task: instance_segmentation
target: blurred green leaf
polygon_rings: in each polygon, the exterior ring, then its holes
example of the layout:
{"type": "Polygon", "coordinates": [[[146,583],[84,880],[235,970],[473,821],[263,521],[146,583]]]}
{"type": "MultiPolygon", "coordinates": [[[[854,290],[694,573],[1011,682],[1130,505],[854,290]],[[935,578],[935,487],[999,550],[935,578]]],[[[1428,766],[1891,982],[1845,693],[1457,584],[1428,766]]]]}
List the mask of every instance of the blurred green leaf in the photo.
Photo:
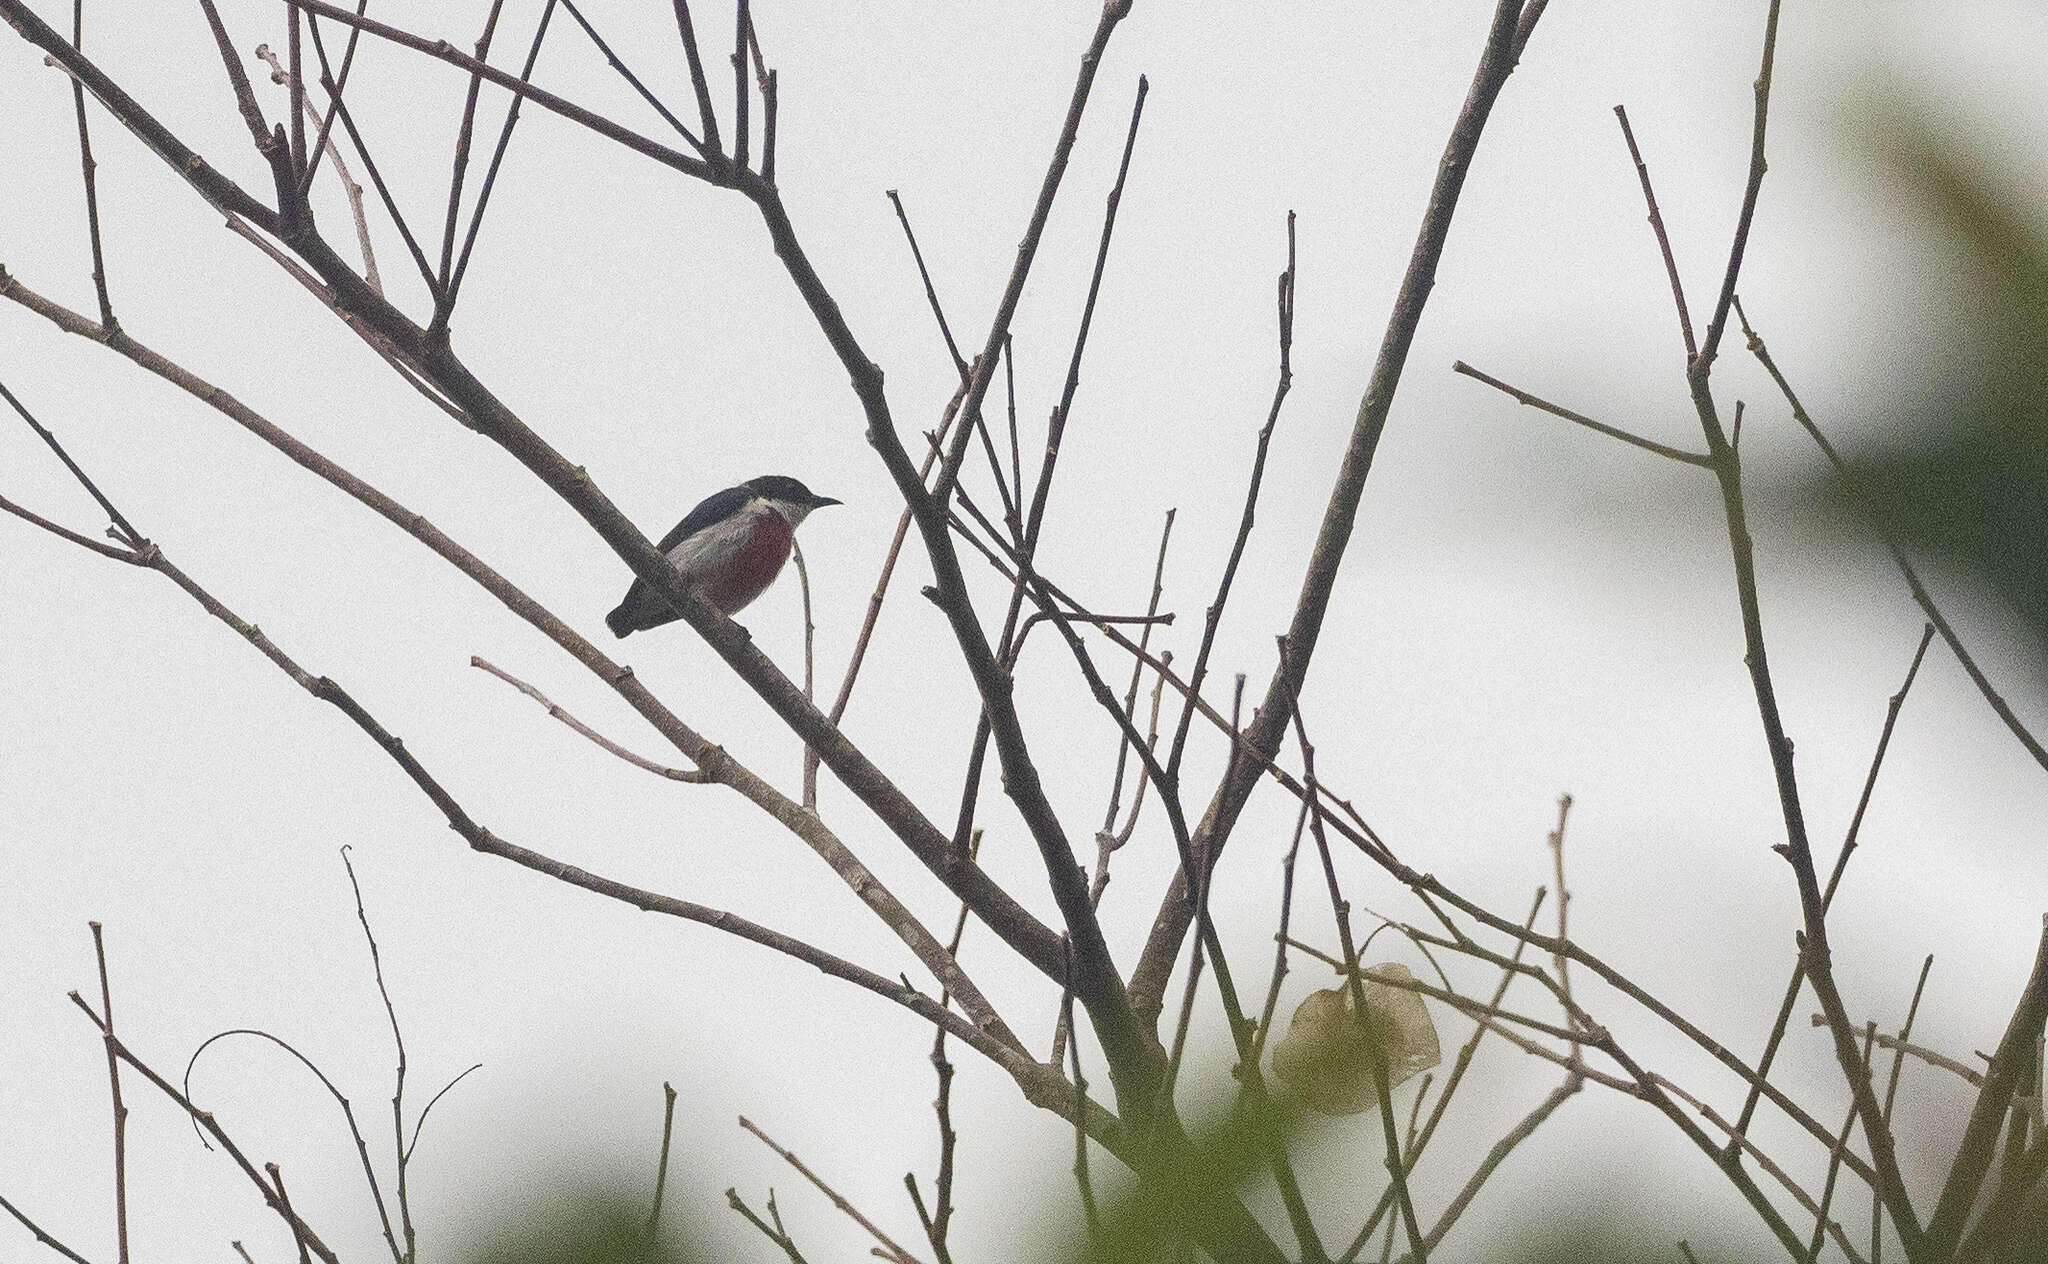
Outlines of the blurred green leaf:
{"type": "MultiPolygon", "coordinates": [[[[1959,248],[1961,283],[1970,300],[1942,364],[1931,364],[1917,399],[1886,416],[1886,438],[1874,449],[1851,455],[1855,499],[1907,547],[1948,557],[1997,594],[2031,629],[2037,657],[2048,659],[2048,220],[2035,204],[2004,190],[1990,164],[1963,155],[1942,134],[1954,130],[1928,115],[1900,113],[1872,126],[1871,147],[1889,178],[1920,207],[1927,226],[1959,248]]],[[[1835,495],[1852,494],[1837,480],[1835,495]]]]}
{"type": "Polygon", "coordinates": [[[465,1257],[467,1264],[689,1264],[702,1258],[667,1234],[650,1239],[646,1227],[647,1209],[619,1195],[595,1190],[569,1194],[549,1206],[509,1209],[465,1257]]]}

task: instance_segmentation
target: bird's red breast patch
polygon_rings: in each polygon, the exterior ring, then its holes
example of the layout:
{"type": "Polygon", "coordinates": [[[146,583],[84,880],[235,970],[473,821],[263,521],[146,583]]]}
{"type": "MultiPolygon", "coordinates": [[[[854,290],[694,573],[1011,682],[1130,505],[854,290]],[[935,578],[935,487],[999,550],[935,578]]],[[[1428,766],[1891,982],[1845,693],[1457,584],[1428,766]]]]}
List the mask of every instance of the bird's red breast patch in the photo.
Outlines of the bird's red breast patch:
{"type": "Polygon", "coordinates": [[[747,538],[740,544],[732,559],[704,589],[705,595],[728,614],[736,612],[756,598],[775,580],[790,555],[794,529],[780,513],[765,508],[754,514],[747,538]]]}

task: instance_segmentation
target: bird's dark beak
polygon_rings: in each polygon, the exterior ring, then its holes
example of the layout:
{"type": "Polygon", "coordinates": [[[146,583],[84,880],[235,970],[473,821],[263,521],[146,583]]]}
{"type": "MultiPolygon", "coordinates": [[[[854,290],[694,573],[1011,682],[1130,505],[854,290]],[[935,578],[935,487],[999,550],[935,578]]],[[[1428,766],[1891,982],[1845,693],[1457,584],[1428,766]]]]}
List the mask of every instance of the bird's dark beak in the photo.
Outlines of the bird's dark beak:
{"type": "Polygon", "coordinates": [[[827,506],[840,505],[844,503],[834,498],[818,496],[814,496],[811,508],[815,509],[827,506]]]}

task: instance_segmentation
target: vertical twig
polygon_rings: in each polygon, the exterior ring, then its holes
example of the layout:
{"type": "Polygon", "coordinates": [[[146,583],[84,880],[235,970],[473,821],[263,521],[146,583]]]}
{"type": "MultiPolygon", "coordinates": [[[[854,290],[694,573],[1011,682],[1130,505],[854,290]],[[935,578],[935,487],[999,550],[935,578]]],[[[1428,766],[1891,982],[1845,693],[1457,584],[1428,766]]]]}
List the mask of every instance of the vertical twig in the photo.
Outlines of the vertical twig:
{"type": "Polygon", "coordinates": [[[128,1112],[122,1097],[109,975],[105,954],[102,924],[96,920],[89,923],[93,940],[102,996],[103,1040],[106,1052],[112,1108],[115,1211],[119,1264],[129,1264],[130,1254],[127,1209],[127,1183],[125,1125],[128,1112]]]}
{"type": "MultiPolygon", "coordinates": [[[[93,278],[103,326],[111,330],[118,327],[111,305],[107,286],[96,191],[96,164],[91,151],[84,88],[76,78],[71,78],[74,101],[90,245],[93,262],[93,278]]],[[[83,0],[74,0],[73,47],[82,51],[82,22],[83,0]]]]}
{"type": "Polygon", "coordinates": [[[734,77],[735,98],[733,160],[734,165],[743,170],[749,166],[749,96],[746,61],[748,34],[751,23],[749,0],[737,0],[735,50],[731,58],[734,77]]]}
{"type": "Polygon", "coordinates": [[[311,1259],[306,1235],[302,1228],[302,1223],[293,1208],[281,1174],[280,1166],[274,1162],[265,1162],[264,1167],[269,1175],[286,1220],[293,1233],[299,1256],[299,1264],[310,1264],[311,1259]]]}
{"type": "MultiPolygon", "coordinates": [[[[1080,1059],[1079,1038],[1068,1041],[1074,1095],[1075,1151],[1073,1170],[1083,1208],[1086,1227],[1091,1243],[1100,1242],[1101,1223],[1089,1172],[1088,1140],[1084,1124],[1086,1115],[1086,1086],[1080,1059]]],[[[1071,1032],[1073,1026],[1074,992],[1071,977],[1071,950],[1069,950],[1069,976],[1063,987],[1061,1013],[1063,1026],[1071,1032]]]]}
{"type": "Polygon", "coordinates": [[[659,1223],[668,1170],[672,1136],[674,1111],[677,1094],[671,1083],[663,1081],[664,1111],[662,1136],[655,1184],[645,1231],[646,1241],[652,1246],[658,1239],[659,1223]]]}
{"type": "Polygon", "coordinates": [[[680,40],[684,48],[695,94],[699,104],[703,146],[707,160],[716,161],[723,151],[715,111],[710,97],[707,77],[704,70],[687,0],[674,0],[673,7],[678,26],[680,40]]]}
{"type": "Polygon", "coordinates": [[[409,1264],[416,1258],[416,1234],[410,1215],[407,1173],[409,1156],[404,1124],[403,1097],[408,1064],[401,1028],[382,972],[380,951],[368,919],[359,883],[349,856],[349,846],[343,845],[341,854],[354,896],[359,922],[363,929],[373,965],[373,974],[394,1040],[396,1059],[392,1113],[397,1160],[396,1195],[405,1244],[404,1261],[409,1264]]]}
{"type": "MultiPolygon", "coordinates": [[[[478,234],[482,218],[496,183],[524,98],[521,94],[512,92],[504,122],[475,204],[472,209],[463,244],[448,283],[447,301],[451,308],[461,287],[478,234]]],[[[537,24],[520,77],[521,82],[530,82],[558,0],[547,0],[537,24]]]]}
{"type": "MultiPolygon", "coordinates": [[[[800,546],[792,539],[791,544],[792,556],[798,573],[803,617],[804,645],[803,695],[807,702],[814,702],[815,685],[814,662],[815,632],[811,591],[806,566],[800,546]]],[[[806,757],[802,767],[802,806],[813,813],[817,812],[817,764],[806,757]]]]}
{"type": "Polygon", "coordinates": [[[1178,772],[1189,732],[1196,701],[1206,677],[1209,659],[1236,573],[1252,529],[1270,441],[1283,404],[1291,386],[1291,351],[1295,310],[1296,272],[1295,214],[1290,209],[1287,219],[1287,266],[1279,276],[1277,287],[1279,355],[1278,378],[1265,423],[1257,434],[1254,459],[1238,528],[1213,601],[1207,608],[1202,638],[1188,682],[1188,693],[1166,764],[1170,772],[1178,772]]]}
{"type": "MultiPolygon", "coordinates": [[[[1573,797],[1568,792],[1558,798],[1558,815],[1556,827],[1546,838],[1553,858],[1556,894],[1558,952],[1554,956],[1558,984],[1568,1023],[1575,1032],[1578,1028],[1568,972],[1568,958],[1565,947],[1570,942],[1568,927],[1568,908],[1571,898],[1565,877],[1564,854],[1565,829],[1573,797]]],[[[1582,1055],[1582,1043],[1575,1038],[1570,1044],[1570,1058],[1576,1063],[1582,1055]]]]}
{"type": "MultiPolygon", "coordinates": [[[[1930,624],[1924,631],[1901,687],[1890,697],[1885,718],[1858,801],[1822,897],[1822,912],[1829,910],[1847,864],[1856,847],[1861,824],[1876,784],[1898,716],[1926,653],[1933,630],[1930,624]]],[[[1746,1134],[1761,1096],[1761,1078],[1768,1075],[1783,1039],[1805,977],[1804,959],[1797,961],[1778,1015],[1757,1066],[1758,1081],[1752,1085],[1735,1127],[1736,1134],[1746,1134]]],[[[1730,1140],[1731,1152],[1738,1142],[1730,1140]]]]}
{"type": "Polygon", "coordinates": [[[1631,158],[1635,166],[1647,205],[1649,222],[1653,229],[1672,290],[1688,362],[1698,353],[1683,287],[1667,233],[1645,163],[1638,147],[1624,105],[1613,106],[1631,158]]]}
{"type": "MultiPolygon", "coordinates": [[[[472,72],[457,136],[450,179],[436,288],[437,300],[427,333],[428,341],[445,337],[452,311],[454,252],[463,191],[474,133],[474,124],[482,77],[480,70],[472,72]]],[[[493,0],[482,32],[475,44],[475,59],[481,65],[486,63],[504,0],[493,0]]]]}
{"type": "MultiPolygon", "coordinates": [[[[1884,1118],[1889,1125],[1898,1087],[1905,1054],[1903,1046],[1911,1037],[1919,1006],[1934,958],[1930,953],[1923,961],[1905,1020],[1902,1024],[1890,1071],[1883,1111],[1884,1118]]],[[[1880,1264],[1882,1245],[1882,1201],[1877,1191],[1872,1190],[1870,1264],[1880,1264]]]]}
{"type": "MultiPolygon", "coordinates": [[[[1298,696],[1288,708],[1303,760],[1304,798],[1309,806],[1310,830],[1316,844],[1336,923],[1349,991],[1360,1038],[1366,1047],[1374,1080],[1386,1150],[1385,1165],[1390,1175],[1415,1264],[1427,1264],[1427,1247],[1415,1215],[1391,1099],[1391,1086],[1385,1047],[1374,1027],[1364,994],[1361,967],[1350,924],[1350,905],[1342,893],[1324,826],[1314,766],[1314,749],[1307,736],[1298,696]]],[[[1279,644],[1282,674],[1286,672],[1287,645],[1283,637],[1279,644]]]]}
{"type": "MultiPolygon", "coordinates": [[[[1829,1214],[1842,1163],[1857,1116],[1853,1100],[1846,1112],[1830,1156],[1822,1191],[1815,1216],[1815,1225],[1806,1253],[1807,1264],[1815,1264],[1825,1243],[1831,1225],[1829,1214]]],[[[1862,1053],[1867,1065],[1876,1041],[1877,1025],[1873,1020],[1867,1024],[1862,1053]]]]}

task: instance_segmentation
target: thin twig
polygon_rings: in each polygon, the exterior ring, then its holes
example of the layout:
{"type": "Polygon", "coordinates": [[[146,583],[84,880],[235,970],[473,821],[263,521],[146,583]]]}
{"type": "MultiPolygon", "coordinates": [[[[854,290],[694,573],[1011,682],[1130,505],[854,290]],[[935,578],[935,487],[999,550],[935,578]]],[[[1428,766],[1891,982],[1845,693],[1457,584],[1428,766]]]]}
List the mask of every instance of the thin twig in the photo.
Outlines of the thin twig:
{"type": "MultiPolygon", "coordinates": [[[[433,288],[437,297],[427,333],[427,339],[445,338],[453,307],[451,283],[454,261],[455,242],[474,132],[475,115],[482,84],[482,74],[472,71],[458,128],[449,182],[437,279],[433,288]]],[[[475,59],[479,67],[486,63],[504,0],[492,0],[482,31],[475,44],[475,59]]],[[[292,9],[295,21],[299,11],[292,9]]]]}
{"type": "MultiPolygon", "coordinates": [[[[811,591],[807,569],[801,548],[792,537],[791,549],[798,576],[803,620],[803,693],[806,701],[815,705],[815,626],[811,591]]],[[[815,814],[817,810],[817,793],[816,764],[807,758],[802,764],[802,806],[815,814]]]]}
{"type": "MultiPolygon", "coordinates": [[[[1085,1226],[1091,1243],[1099,1243],[1101,1236],[1101,1223],[1089,1171],[1088,1144],[1085,1129],[1077,1122],[1075,1129],[1075,1147],[1073,1169],[1083,1209],[1085,1226]]],[[[1085,1098],[1086,1086],[1081,1067],[1079,1039],[1071,1039],[1068,1044],[1072,1080],[1077,1098],[1077,1119],[1079,1101],[1085,1098]]],[[[1060,1008],[1063,1027],[1070,1032],[1073,1027],[1074,992],[1071,985],[1063,988],[1060,1008]]]]}
{"type": "MultiPolygon", "coordinates": [[[[1840,1173],[1842,1156],[1845,1152],[1858,1115],[1853,1101],[1847,1109],[1834,1146],[1831,1150],[1816,1217],[1806,1256],[1807,1264],[1815,1264],[1825,1243],[1828,1230],[1833,1223],[1828,1217],[1840,1173]]],[[[1867,1064],[1877,1036],[1876,1022],[1867,1023],[1862,1054],[1867,1064]]]]}
{"type": "MultiPolygon", "coordinates": [[[[382,295],[382,282],[377,267],[363,200],[364,189],[353,178],[339,149],[334,145],[329,131],[333,118],[332,108],[317,135],[319,144],[314,153],[323,155],[333,165],[351,211],[364,264],[364,281],[374,291],[382,295]]],[[[259,44],[254,53],[271,67],[273,83],[288,85],[294,78],[267,44],[259,44]]],[[[358,32],[351,32],[350,51],[344,55],[343,66],[337,87],[344,87],[349,71],[349,61],[358,32]]],[[[302,110],[317,120],[321,117],[309,101],[301,97],[302,110]]],[[[310,170],[302,183],[301,196],[305,195],[311,179],[310,170]]],[[[368,0],[359,0],[365,6],[368,0]]]]}
{"type": "Polygon", "coordinates": [[[674,1110],[677,1094],[671,1083],[663,1081],[664,1101],[663,1129],[655,1184],[645,1231],[646,1240],[652,1245],[658,1237],[661,1208],[667,1179],[673,1127],[674,1110]]]}
{"type": "Polygon", "coordinates": [[[31,1232],[39,1243],[57,1252],[77,1264],[92,1264],[88,1259],[48,1233],[37,1223],[20,1210],[4,1196],[0,1196],[0,1210],[4,1210],[31,1232]]]}
{"type": "Polygon", "coordinates": [[[128,1110],[123,1100],[113,1028],[114,1024],[109,973],[106,958],[102,923],[96,920],[90,922],[102,999],[102,1013],[105,1019],[104,1039],[112,1108],[114,1185],[118,1259],[121,1264],[128,1264],[130,1253],[127,1208],[127,1153],[125,1128],[128,1110]]]}
{"type": "Polygon", "coordinates": [[[1635,166],[1646,202],[1649,222],[1653,230],[1671,286],[1688,361],[1698,354],[1684,291],[1668,236],[1647,170],[1623,105],[1617,104],[1614,109],[1631,158],[1635,166]]]}
{"type": "MultiPolygon", "coordinates": [[[[190,1057],[181,1080],[184,1093],[190,1097],[193,1073],[201,1056],[216,1043],[235,1036],[252,1036],[265,1040],[289,1054],[310,1071],[339,1106],[358,1155],[359,1166],[364,1173],[385,1240],[396,1264],[407,1264],[390,1218],[386,1201],[364,1136],[354,1114],[352,1104],[327,1074],[301,1050],[286,1040],[268,1031],[251,1028],[236,1028],[215,1033],[199,1044],[190,1057]]],[[[194,1130],[204,1147],[211,1149],[211,1144],[195,1121],[194,1130]]]]}
{"type": "MultiPolygon", "coordinates": [[[[74,78],[72,84],[90,248],[93,262],[92,276],[103,326],[117,327],[108,292],[99,218],[96,185],[96,165],[91,149],[83,85],[74,78]]],[[[74,0],[73,47],[83,50],[83,0],[74,0]]],[[[123,1262],[127,1259],[124,1239],[123,1262]]]]}
{"type": "MultiPolygon", "coordinates": [[[[1902,685],[1889,699],[1886,716],[1866,775],[1861,793],[1822,897],[1823,912],[1830,908],[1849,859],[1855,849],[1862,820],[1873,793],[1898,716],[1926,653],[1933,630],[1930,624],[1923,633],[1902,685]]],[[[1785,995],[1757,1067],[1760,1076],[1768,1076],[1781,1043],[1805,978],[1804,961],[1798,960],[1786,988],[1785,995]]],[[[1752,1087],[1737,1121],[1737,1131],[1747,1132],[1761,1095],[1757,1088],[1752,1087]]]]}
{"type": "MultiPolygon", "coordinates": [[[[494,188],[525,98],[522,94],[514,93],[510,96],[504,121],[475,204],[471,211],[464,241],[448,283],[446,301],[451,307],[459,293],[480,228],[481,222],[494,188]]],[[[541,13],[519,79],[523,84],[530,82],[558,0],[548,0],[541,13]]]]}
{"type": "MultiPolygon", "coordinates": [[[[1900,1028],[1898,1040],[1902,1043],[1910,1039],[1920,1003],[1933,961],[1933,954],[1929,954],[1923,961],[1906,1017],[1900,1028]]],[[[1874,1189],[1872,1194],[1870,1264],[1880,1264],[1882,1244],[1882,1201],[1874,1189]]],[[[1904,1061],[1904,1049],[1895,1049],[1884,1106],[1885,1120],[1890,1121],[1904,1061]]]]}
{"type": "Polygon", "coordinates": [[[602,749],[632,765],[674,781],[696,784],[710,783],[713,779],[701,769],[681,769],[665,766],[637,754],[610,740],[555,703],[535,687],[497,667],[479,656],[472,655],[471,665],[505,682],[542,705],[550,716],[558,720],[602,749]]]}
{"type": "Polygon", "coordinates": [[[902,1264],[921,1264],[917,1258],[899,1245],[848,1201],[809,1169],[795,1154],[781,1146],[745,1117],[741,1116],[738,1120],[740,1126],[761,1141],[828,1197],[834,1206],[868,1232],[888,1253],[888,1257],[902,1264]]]}
{"type": "MultiPolygon", "coordinates": [[[[1429,1245],[1425,1242],[1414,1210],[1391,1100],[1392,1092],[1385,1043],[1373,1028],[1373,1017],[1364,994],[1362,968],[1352,934],[1350,905],[1342,893],[1326,833],[1320,801],[1312,792],[1305,797],[1309,807],[1309,824],[1322,868],[1339,939],[1358,1038],[1366,1048],[1375,1088],[1386,1151],[1384,1161],[1396,1193],[1396,1200],[1415,1264],[1426,1264],[1429,1245]]],[[[1302,760],[1304,784],[1315,785],[1314,748],[1307,735],[1299,696],[1292,698],[1289,710],[1302,760]]],[[[1278,643],[1283,676],[1286,672],[1287,644],[1283,637],[1278,643]]],[[[1320,1257],[1319,1246],[1310,1253],[1320,1257]]]]}
{"type": "Polygon", "coordinates": [[[408,1064],[401,1028],[381,967],[381,953],[368,918],[359,882],[349,855],[349,846],[343,845],[340,853],[350,882],[358,916],[370,954],[374,980],[386,1013],[395,1048],[394,1092],[391,1098],[394,1150],[398,1160],[395,1190],[401,1226],[405,1241],[404,1264],[410,1264],[416,1257],[416,1237],[410,1214],[407,1174],[408,1165],[403,1106],[403,1097],[408,1064]]]}
{"type": "Polygon", "coordinates": [[[729,1187],[726,1191],[728,1205],[752,1224],[773,1244],[784,1252],[791,1264],[808,1264],[791,1237],[781,1226],[779,1214],[775,1214],[772,1189],[769,1196],[769,1209],[776,1222],[772,1226],[751,1209],[738,1194],[735,1187],[729,1187]]]}
{"type": "MultiPolygon", "coordinates": [[[[1989,705],[2011,733],[2043,768],[2048,770],[2048,749],[2030,732],[1991,683],[1924,586],[1902,549],[1875,515],[1867,518],[1910,588],[1915,600],[1940,634],[1989,705]]],[[[1816,425],[1761,339],[1748,323],[1738,300],[1735,307],[1751,352],[1764,367],[1790,405],[1795,419],[1816,443],[1853,496],[1863,497],[1849,464],[1816,425]]]]}
{"type": "Polygon", "coordinates": [[[185,1095],[141,1061],[124,1043],[114,1036],[101,1018],[77,992],[68,993],[70,1000],[84,1013],[112,1044],[118,1057],[138,1072],[156,1088],[180,1107],[208,1133],[257,1187],[269,1207],[280,1216],[307,1247],[327,1264],[339,1264],[336,1255],[293,1210],[221,1127],[210,1112],[200,1110],[185,1095]]]}
{"type": "Polygon", "coordinates": [[[1197,700],[1206,677],[1209,659],[1236,573],[1255,522],[1255,513],[1272,435],[1292,382],[1291,363],[1297,275],[1295,215],[1291,209],[1287,217],[1287,263],[1277,282],[1277,303],[1279,355],[1278,377],[1265,422],[1257,434],[1254,457],[1237,530],[1214,596],[1206,610],[1204,626],[1194,665],[1188,677],[1188,689],[1167,762],[1168,771],[1178,773],[1197,700]]]}
{"type": "Polygon", "coordinates": [[[1519,403],[1559,417],[1600,433],[1675,461],[1705,468],[1712,468],[1712,460],[1709,456],[1672,447],[1601,422],[1531,394],[1479,370],[1460,360],[1453,363],[1453,371],[1472,378],[1511,396],[1519,403]]]}

